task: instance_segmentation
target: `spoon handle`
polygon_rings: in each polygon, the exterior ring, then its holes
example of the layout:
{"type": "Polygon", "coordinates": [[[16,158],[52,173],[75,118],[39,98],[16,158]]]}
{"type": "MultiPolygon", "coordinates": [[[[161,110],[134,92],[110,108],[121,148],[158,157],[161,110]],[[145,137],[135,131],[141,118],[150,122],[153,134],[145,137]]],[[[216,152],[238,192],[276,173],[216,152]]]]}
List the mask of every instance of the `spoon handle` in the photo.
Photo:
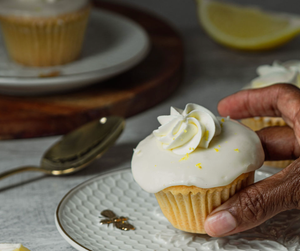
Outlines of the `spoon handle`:
{"type": "Polygon", "coordinates": [[[0,180],[12,175],[22,172],[31,171],[37,171],[42,172],[47,174],[51,174],[51,171],[46,170],[36,166],[25,166],[17,168],[16,168],[12,170],[4,172],[0,174],[0,180]]]}

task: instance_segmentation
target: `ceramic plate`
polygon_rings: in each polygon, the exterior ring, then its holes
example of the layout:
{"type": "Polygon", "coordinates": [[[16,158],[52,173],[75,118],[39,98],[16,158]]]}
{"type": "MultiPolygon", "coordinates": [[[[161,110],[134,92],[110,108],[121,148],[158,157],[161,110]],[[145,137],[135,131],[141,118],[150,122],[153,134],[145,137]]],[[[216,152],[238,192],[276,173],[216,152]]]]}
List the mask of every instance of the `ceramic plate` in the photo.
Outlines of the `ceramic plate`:
{"type": "MultiPolygon", "coordinates": [[[[187,233],[177,230],[165,219],[160,210],[154,195],[144,191],[134,182],[130,169],[100,175],[78,186],[69,192],[62,200],[58,206],[55,217],[56,225],[61,235],[75,248],[80,251],[93,250],[156,250],[165,251],[169,250],[176,251],[224,250],[300,250],[300,225],[299,220],[300,214],[298,210],[281,213],[260,226],[248,231],[228,237],[218,238],[212,238],[206,235],[200,235],[187,233]],[[129,217],[129,223],[135,226],[136,230],[122,231],[112,226],[100,225],[100,212],[106,209],[112,209],[117,215],[129,217]]],[[[264,167],[256,173],[256,180],[260,180],[268,177],[275,172],[273,168],[264,167]]]]}
{"type": "Polygon", "coordinates": [[[146,56],[149,49],[149,40],[145,31],[136,23],[125,17],[106,11],[93,10],[90,17],[82,53],[80,59],[71,63],[62,66],[41,68],[25,67],[12,62],[6,54],[6,51],[0,34],[0,93],[24,95],[45,94],[70,90],[104,80],[131,68],[142,60],[146,56]],[[55,77],[40,77],[52,74],[59,74],[55,77]]]}

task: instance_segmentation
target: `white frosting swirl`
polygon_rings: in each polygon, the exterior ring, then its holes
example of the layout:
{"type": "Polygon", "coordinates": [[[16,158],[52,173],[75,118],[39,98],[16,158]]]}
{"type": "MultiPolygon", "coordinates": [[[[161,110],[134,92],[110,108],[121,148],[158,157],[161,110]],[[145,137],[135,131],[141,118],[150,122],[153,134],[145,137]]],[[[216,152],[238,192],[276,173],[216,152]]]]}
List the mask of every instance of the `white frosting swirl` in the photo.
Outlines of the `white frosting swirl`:
{"type": "Polygon", "coordinates": [[[7,16],[11,15],[15,16],[32,17],[48,17],[60,15],[71,12],[76,11],[86,6],[90,2],[87,0],[0,0],[0,15],[7,16]]]}
{"type": "Polygon", "coordinates": [[[299,87],[300,87],[300,61],[296,60],[293,60],[282,63],[278,61],[274,61],[272,65],[263,65],[258,67],[257,69],[257,73],[259,76],[251,81],[251,87],[254,88],[258,88],[268,86],[277,83],[288,83],[293,84],[299,87]]]}
{"type": "Polygon", "coordinates": [[[153,133],[157,139],[161,142],[164,149],[168,150],[172,150],[174,154],[183,155],[193,152],[197,147],[208,148],[209,144],[214,136],[219,135],[221,131],[221,127],[219,122],[215,116],[208,110],[200,105],[190,103],[186,105],[184,110],[179,109],[171,107],[170,115],[164,116],[159,116],[158,120],[161,125],[158,129],[153,131],[153,133]]]}

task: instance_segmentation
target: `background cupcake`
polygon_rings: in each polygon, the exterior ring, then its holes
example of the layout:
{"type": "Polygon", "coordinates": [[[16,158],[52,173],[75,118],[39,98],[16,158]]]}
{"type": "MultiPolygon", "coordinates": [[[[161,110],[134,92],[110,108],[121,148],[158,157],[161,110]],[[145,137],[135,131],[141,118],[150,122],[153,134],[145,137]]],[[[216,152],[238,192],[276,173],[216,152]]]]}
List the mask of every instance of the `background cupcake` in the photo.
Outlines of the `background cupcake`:
{"type": "Polygon", "coordinates": [[[81,51],[85,30],[87,23],[90,10],[90,5],[88,0],[0,0],[0,23],[5,43],[8,53],[13,60],[21,64],[28,66],[35,66],[39,67],[46,66],[51,66],[65,64],[73,61],[79,57],[81,51]]]}
{"type": "Polygon", "coordinates": [[[258,136],[251,130],[235,121],[222,118],[217,118],[209,111],[203,107],[193,104],[188,104],[184,110],[171,108],[171,116],[161,116],[157,119],[162,125],[145,139],[139,143],[133,154],[132,163],[132,171],[134,179],[147,192],[154,193],[164,214],[174,227],[184,231],[196,233],[205,233],[204,222],[209,213],[231,197],[238,191],[252,183],[254,178],[254,171],[262,165],[264,158],[264,153],[258,136]]]}
{"type": "MultiPolygon", "coordinates": [[[[252,80],[249,88],[259,88],[269,86],[273,84],[280,83],[289,83],[294,85],[300,88],[300,61],[296,60],[293,60],[282,63],[276,60],[272,65],[263,65],[258,67],[257,70],[258,77],[252,80]]],[[[256,117],[252,118],[242,119],[241,122],[253,130],[256,131],[266,127],[273,126],[286,126],[285,122],[282,118],[274,117],[256,117]]],[[[292,162],[292,160],[285,160],[281,161],[266,161],[265,165],[284,168],[292,162]]]]}

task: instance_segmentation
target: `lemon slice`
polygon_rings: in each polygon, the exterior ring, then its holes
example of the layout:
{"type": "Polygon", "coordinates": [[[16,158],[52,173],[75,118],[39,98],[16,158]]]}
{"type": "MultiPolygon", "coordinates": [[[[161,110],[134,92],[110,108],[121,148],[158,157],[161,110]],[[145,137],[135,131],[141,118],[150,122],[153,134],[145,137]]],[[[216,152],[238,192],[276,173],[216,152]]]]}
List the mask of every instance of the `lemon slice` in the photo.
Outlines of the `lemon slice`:
{"type": "Polygon", "coordinates": [[[0,251],[30,251],[30,250],[26,248],[21,244],[15,244],[1,243],[0,246],[0,251]]]}
{"type": "Polygon", "coordinates": [[[226,46],[238,49],[249,50],[262,50],[275,48],[287,42],[300,33],[300,17],[293,15],[281,13],[265,12],[257,8],[251,7],[244,7],[227,3],[210,0],[196,0],[197,2],[199,19],[203,27],[210,36],[216,41],[226,46]]]}

